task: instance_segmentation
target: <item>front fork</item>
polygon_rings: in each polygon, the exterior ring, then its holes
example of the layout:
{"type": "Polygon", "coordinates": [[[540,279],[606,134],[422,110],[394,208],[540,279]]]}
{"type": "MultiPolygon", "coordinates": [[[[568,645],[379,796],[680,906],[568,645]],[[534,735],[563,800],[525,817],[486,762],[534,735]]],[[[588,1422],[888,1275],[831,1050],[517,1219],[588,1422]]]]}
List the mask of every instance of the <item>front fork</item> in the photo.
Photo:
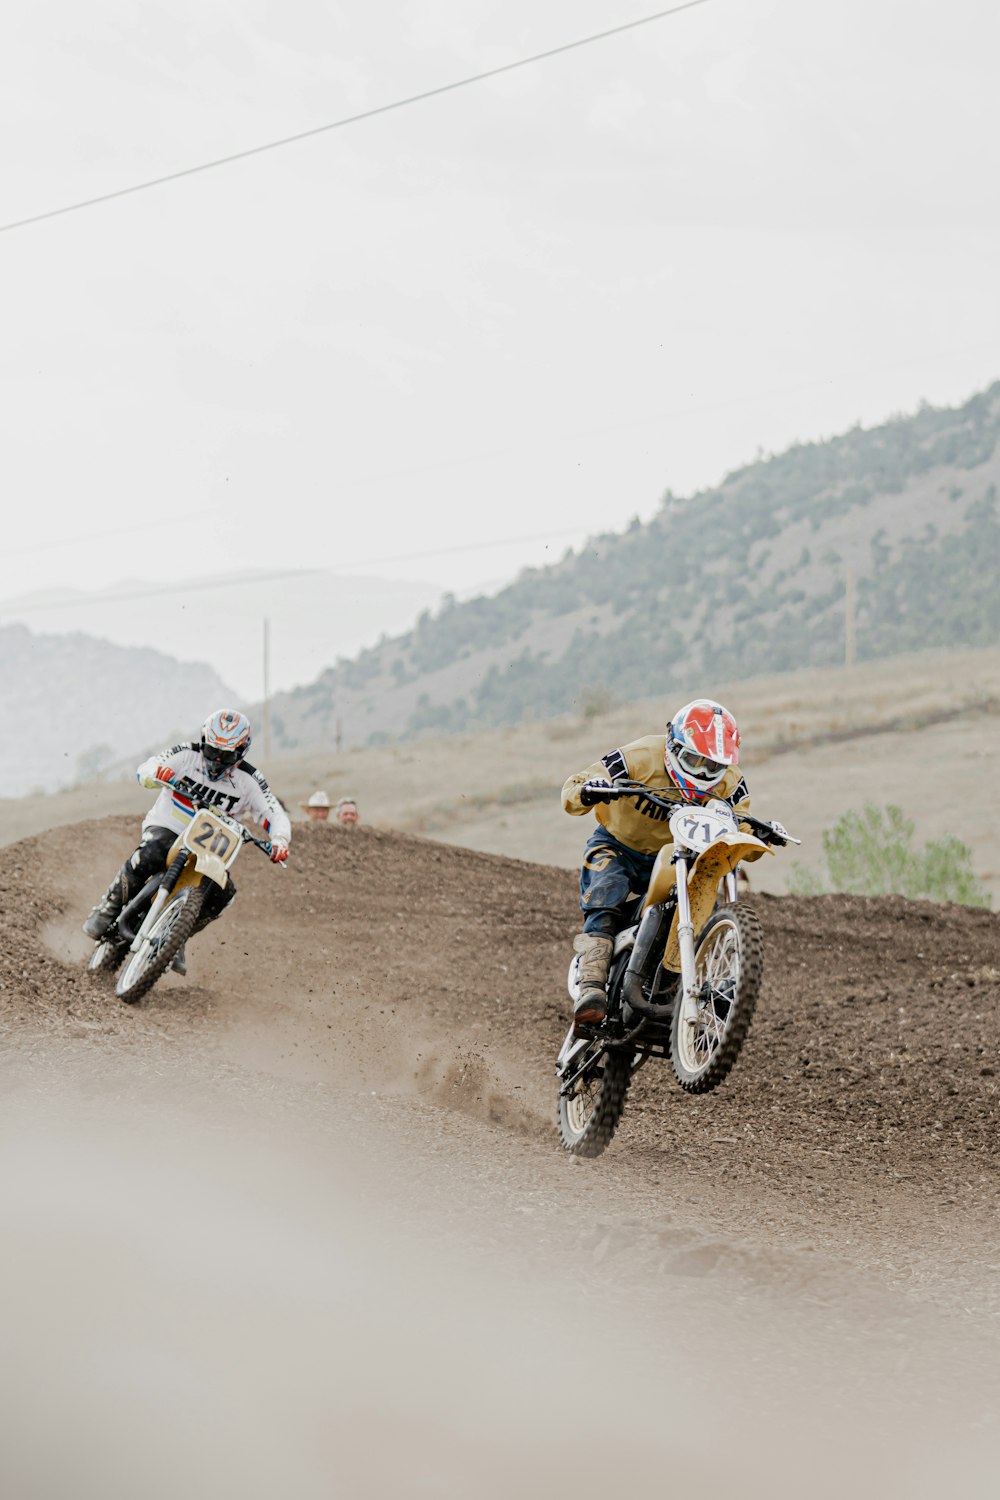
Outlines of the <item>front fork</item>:
{"type": "Polygon", "coordinates": [[[180,851],[168,868],[147,913],[130,946],[130,953],[136,953],[147,940],[147,936],[173,891],[187,862],[188,856],[187,851],[180,851]]]}
{"type": "MultiPolygon", "coordinates": [[[[682,992],[682,1020],[694,1024],[699,1015],[698,1003],[699,989],[695,980],[695,955],[694,934],[687,883],[688,871],[688,860],[679,853],[675,856],[678,921],[678,939],[681,962],[682,992]]],[[[731,904],[737,900],[737,883],[735,871],[729,871],[725,877],[725,888],[727,899],[731,904]]]]}
{"type": "Polygon", "coordinates": [[[698,989],[695,979],[695,957],[694,934],[688,890],[688,860],[682,855],[675,856],[678,927],[678,940],[681,963],[681,1020],[693,1024],[697,1021],[699,1012],[697,1003],[698,989]]]}

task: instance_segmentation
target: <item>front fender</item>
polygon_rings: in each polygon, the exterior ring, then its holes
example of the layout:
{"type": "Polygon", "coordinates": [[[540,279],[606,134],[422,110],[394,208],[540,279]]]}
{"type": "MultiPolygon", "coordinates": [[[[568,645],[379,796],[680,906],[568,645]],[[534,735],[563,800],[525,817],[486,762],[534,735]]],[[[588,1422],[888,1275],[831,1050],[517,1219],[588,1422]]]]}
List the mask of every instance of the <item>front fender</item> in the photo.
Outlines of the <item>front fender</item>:
{"type": "MultiPolygon", "coordinates": [[[[735,870],[737,864],[751,854],[756,858],[763,852],[774,853],[764,842],[752,835],[738,832],[724,835],[698,856],[688,873],[688,892],[694,936],[696,941],[715,907],[720,880],[735,870]]],[[[681,967],[678,934],[678,914],[675,909],[668,935],[662,965],[671,971],[679,972],[681,967]]],[[[659,864],[659,856],[654,869],[654,878],[659,864]]]]}
{"type": "Polygon", "coordinates": [[[225,865],[219,856],[206,852],[188,850],[188,860],[174,888],[175,891],[191,886],[196,886],[206,877],[225,889],[228,881],[228,872],[225,865]]]}

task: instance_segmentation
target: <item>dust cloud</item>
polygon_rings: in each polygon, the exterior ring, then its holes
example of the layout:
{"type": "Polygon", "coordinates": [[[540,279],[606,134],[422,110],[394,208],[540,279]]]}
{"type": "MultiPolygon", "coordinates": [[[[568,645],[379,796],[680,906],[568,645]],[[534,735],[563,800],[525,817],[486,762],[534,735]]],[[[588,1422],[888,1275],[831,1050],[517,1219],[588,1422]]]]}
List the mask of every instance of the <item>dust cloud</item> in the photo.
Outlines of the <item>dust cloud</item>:
{"type": "MultiPolygon", "coordinates": [[[[547,1496],[557,1485],[581,1498],[695,1486],[701,1496],[933,1496],[960,1483],[966,1496],[993,1496],[1000,1444],[995,1255],[986,1222],[994,1149],[970,1117],[988,1120],[990,1076],[957,1101],[943,1060],[923,1062],[922,1017],[937,1014],[938,991],[907,992],[908,1067],[834,1086],[865,1026],[884,1044],[888,1014],[880,994],[852,990],[852,1028],[840,1026],[787,955],[810,952],[846,999],[859,943],[902,954],[907,936],[894,907],[773,902],[765,910],[780,987],[770,989],[732,1086],[694,1104],[645,1069],[612,1150],[594,1165],[567,1160],[555,1140],[552,1059],[565,1022],[561,986],[574,911],[565,874],[370,831],[342,846],[303,840],[287,877],[245,860],[233,912],[192,944],[188,981],[166,980],[135,1010],[81,972],[78,927],[94,886],[127,845],[131,824],[112,821],[58,830],[0,852],[0,1296],[0,1495],[11,1500],[233,1498],[547,1496]],[[822,1038],[821,1077],[781,1083],[795,1026],[822,1038]],[[926,1131],[943,1112],[961,1103],[963,1135],[926,1131]],[[904,1122],[891,1147],[898,1182],[884,1172],[888,1122],[904,1122]],[[953,1205],[963,1162],[978,1198],[953,1205]]],[[[942,991],[985,1027],[991,983],[976,978],[993,929],[948,911],[932,918],[942,940],[960,941],[972,985],[942,991]]]]}
{"type": "MultiPolygon", "coordinates": [[[[967,1493],[987,1493],[987,1434],[932,1432],[948,1419],[937,1398],[910,1422],[894,1400],[854,1403],[845,1385],[843,1333],[820,1326],[786,1340],[788,1307],[747,1304],[746,1287],[697,1274],[652,1284],[612,1257],[596,1278],[579,1237],[533,1244],[503,1192],[491,1187],[492,1223],[447,1216],[418,1182],[429,1166],[427,1142],[393,1115],[380,1119],[370,1096],[329,1100],[316,1116],[262,1079],[239,1082],[147,1059],[132,1077],[92,1056],[87,1066],[33,1056],[20,1068],[7,1059],[2,1119],[0,1228],[5,1299],[0,1489],[19,1500],[61,1497],[289,1496],[505,1496],[567,1485],[581,1497],[690,1482],[706,1494],[931,1494],[960,1455],[967,1493]],[[257,1111],[271,1099],[266,1128],[257,1111]]],[[[462,1193],[462,1162],[450,1181],[462,1193]]]]}

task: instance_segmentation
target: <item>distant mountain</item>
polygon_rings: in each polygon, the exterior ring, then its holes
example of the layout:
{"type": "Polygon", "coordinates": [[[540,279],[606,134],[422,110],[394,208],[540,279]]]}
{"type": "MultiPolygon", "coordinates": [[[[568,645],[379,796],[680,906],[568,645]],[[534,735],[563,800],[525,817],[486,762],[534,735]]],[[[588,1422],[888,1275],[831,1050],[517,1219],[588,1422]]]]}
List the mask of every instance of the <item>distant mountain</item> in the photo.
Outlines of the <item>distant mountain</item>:
{"type": "Polygon", "coordinates": [[[410,627],[421,610],[439,604],[443,591],[435,584],[343,575],[305,568],[297,571],[217,574],[173,586],[128,579],[104,590],[51,590],[0,601],[0,620],[51,633],[80,631],[128,646],[164,647],[176,656],[205,660],[234,688],[241,704],[261,695],[263,688],[263,621],[270,621],[270,677],[272,688],[288,689],[310,681],[340,657],[350,657],[379,639],[410,627]]]}
{"type": "Polygon", "coordinates": [[[190,738],[210,711],[233,701],[235,696],[214,671],[203,664],[182,662],[152,649],[122,647],[78,633],[67,635],[35,635],[22,625],[0,626],[0,698],[5,710],[0,721],[0,797],[20,796],[36,789],[50,790],[91,778],[127,758],[183,738],[190,738]]]}
{"type": "Polygon", "coordinates": [[[423,612],[414,629],[323,673],[313,684],[276,698],[273,723],[277,742],[289,748],[328,745],[339,730],[347,744],[432,730],[495,726],[657,693],[694,694],[724,680],[843,660],[850,611],[858,659],[882,657],[931,646],[988,645],[1000,641],[1000,527],[998,519],[1000,381],[956,410],[931,408],[760,460],[729,475],[717,488],[683,499],[667,493],[653,521],[625,524],[624,505],[609,498],[609,522],[621,511],[622,530],[610,530],[548,568],[528,571],[494,596],[459,602],[447,597],[437,613],[423,612]]]}

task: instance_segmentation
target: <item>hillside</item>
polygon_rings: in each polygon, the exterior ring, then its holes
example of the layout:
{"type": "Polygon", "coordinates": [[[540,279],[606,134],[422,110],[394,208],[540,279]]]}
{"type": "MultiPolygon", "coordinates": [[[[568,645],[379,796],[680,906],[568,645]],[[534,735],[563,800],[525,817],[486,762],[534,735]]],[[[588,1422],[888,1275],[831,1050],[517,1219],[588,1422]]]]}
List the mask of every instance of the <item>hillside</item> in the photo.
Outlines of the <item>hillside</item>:
{"type": "MultiPolygon", "coordinates": [[[[801,849],[760,863],[754,873],[754,889],[781,893],[796,860],[816,870],[822,857],[822,832],[867,799],[898,803],[915,822],[917,843],[956,835],[971,847],[974,868],[1000,908],[1000,805],[970,797],[967,781],[952,769],[965,761],[970,744],[985,765],[1000,757],[1000,649],[928,652],[843,668],[773,674],[745,683],[718,683],[719,695],[736,713],[744,735],[744,761],[755,807],[763,816],[777,816],[804,841],[801,849]]],[[[424,735],[374,747],[279,753],[263,762],[270,782],[298,820],[301,804],[314,789],[357,797],[364,825],[427,835],[457,845],[575,869],[590,822],[564,815],[557,795],[565,777],[603,752],[662,724],[668,700],[661,697],[589,714],[576,714],[478,733],[424,735]]],[[[89,783],[54,795],[0,801],[0,844],[81,819],[130,812],[136,825],[151,797],[129,779],[89,783]]]]}
{"type": "Polygon", "coordinates": [[[204,664],[180,661],[153,649],[120,646],[82,634],[36,635],[22,625],[0,626],[0,696],[8,709],[0,725],[0,789],[5,797],[16,797],[37,789],[48,791],[95,776],[147,744],[167,743],[181,732],[186,739],[208,710],[233,696],[214,670],[204,664]]]}
{"type": "Polygon", "coordinates": [[[667,493],[653,521],[631,523],[609,502],[609,530],[550,568],[529,571],[496,595],[459,603],[448,597],[436,615],[425,611],[412,631],[331,668],[309,686],[279,696],[274,703],[275,741],[286,749],[315,749],[331,741],[339,724],[348,744],[419,732],[495,726],[647,696],[652,688],[673,694],[762,673],[835,664],[844,659],[847,580],[854,580],[856,653],[861,662],[931,647],[989,646],[1000,641],[1000,523],[998,517],[1000,381],[956,410],[925,407],[915,414],[761,460],[728,476],[718,488],[683,499],[667,493]]]}

